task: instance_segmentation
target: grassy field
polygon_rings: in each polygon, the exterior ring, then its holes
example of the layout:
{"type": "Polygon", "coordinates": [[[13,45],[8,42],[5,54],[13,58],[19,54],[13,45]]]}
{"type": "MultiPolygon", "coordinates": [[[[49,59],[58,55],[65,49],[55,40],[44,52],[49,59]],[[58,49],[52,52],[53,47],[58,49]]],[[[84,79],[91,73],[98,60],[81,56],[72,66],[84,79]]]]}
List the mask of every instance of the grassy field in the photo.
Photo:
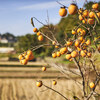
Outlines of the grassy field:
{"type": "MultiPolygon", "coordinates": [[[[77,85],[74,81],[68,79],[57,70],[51,67],[47,67],[47,71],[46,72],[42,72],[41,69],[42,66],[47,66],[47,64],[41,62],[41,64],[37,62],[35,63],[34,61],[33,63],[31,62],[27,64],[29,65],[23,66],[19,64],[21,63],[17,62],[0,62],[0,100],[66,100],[64,99],[56,93],[50,90],[48,90],[44,87],[39,88],[37,87],[36,86],[36,81],[38,80],[42,80],[44,84],[51,87],[56,90],[60,92],[65,96],[69,98],[70,100],[74,100],[71,98],[75,95],[79,95],[77,96],[81,97],[82,93],[80,92],[82,88],[81,85],[77,85]],[[56,86],[52,86],[52,80],[55,80],[53,79],[57,80],[57,84],[56,86]]],[[[82,82],[81,81],[78,77],[77,81],[78,81],[82,82]]],[[[98,90],[100,90],[100,87],[98,87],[98,90]]],[[[95,99],[90,99],[93,100],[95,99]]],[[[82,98],[80,99],[82,100],[82,98]]]]}
{"type": "MultiPolygon", "coordinates": [[[[46,90],[46,88],[44,87],[39,88],[35,86],[36,80],[34,79],[0,79],[0,100],[52,100],[56,99],[57,100],[65,100],[62,97],[50,90],[46,90]]],[[[45,80],[43,79],[44,84],[45,84],[51,87],[65,95],[65,96],[70,98],[71,99],[74,94],[74,93],[73,94],[70,90],[69,92],[69,88],[71,90],[73,90],[74,87],[74,92],[78,93],[77,94],[81,95],[79,87],[76,87],[75,84],[71,84],[74,82],[70,81],[60,80],[56,81],[59,83],[55,86],[52,86],[51,84],[52,80],[46,79],[45,80]]]]}

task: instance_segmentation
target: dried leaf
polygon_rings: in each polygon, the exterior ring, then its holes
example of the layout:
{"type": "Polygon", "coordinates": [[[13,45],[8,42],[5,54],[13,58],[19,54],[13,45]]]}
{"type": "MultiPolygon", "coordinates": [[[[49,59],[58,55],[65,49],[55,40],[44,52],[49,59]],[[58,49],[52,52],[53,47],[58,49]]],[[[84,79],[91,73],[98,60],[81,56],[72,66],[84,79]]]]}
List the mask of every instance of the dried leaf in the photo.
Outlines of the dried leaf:
{"type": "Polygon", "coordinates": [[[31,23],[34,28],[34,26],[33,17],[32,19],[31,17],[31,23]]]}

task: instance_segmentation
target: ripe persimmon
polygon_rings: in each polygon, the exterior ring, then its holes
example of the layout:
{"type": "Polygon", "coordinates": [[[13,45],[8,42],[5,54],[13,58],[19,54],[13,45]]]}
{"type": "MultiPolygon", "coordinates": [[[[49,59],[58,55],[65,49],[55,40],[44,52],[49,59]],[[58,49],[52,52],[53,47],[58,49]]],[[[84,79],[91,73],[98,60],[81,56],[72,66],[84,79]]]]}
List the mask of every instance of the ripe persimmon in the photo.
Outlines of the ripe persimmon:
{"type": "Polygon", "coordinates": [[[76,34],[78,33],[74,30],[72,30],[72,34],[76,34]]]}
{"type": "Polygon", "coordinates": [[[98,3],[94,3],[92,6],[92,7],[94,10],[98,10],[99,6],[99,4],[98,3]]]}
{"type": "Polygon", "coordinates": [[[91,87],[89,88],[94,88],[95,86],[96,85],[92,82],[90,82],[89,86],[91,87]]]}
{"type": "Polygon", "coordinates": [[[25,58],[27,60],[29,60],[30,56],[31,55],[26,55],[25,58]]]}
{"type": "Polygon", "coordinates": [[[81,50],[80,53],[81,56],[84,57],[86,56],[86,54],[84,50],[81,50]]]}
{"type": "Polygon", "coordinates": [[[89,38],[86,42],[85,41],[86,45],[90,45],[91,43],[90,39],[89,38]]]}
{"type": "Polygon", "coordinates": [[[41,34],[40,30],[38,33],[37,31],[37,36],[41,35],[41,34]]]}
{"type": "Polygon", "coordinates": [[[71,61],[72,61],[72,59],[72,58],[68,60],[71,61]]]}
{"type": "Polygon", "coordinates": [[[69,14],[73,15],[77,13],[78,8],[76,4],[71,4],[68,8],[68,10],[69,14]]]}
{"type": "Polygon", "coordinates": [[[42,81],[37,81],[36,84],[37,87],[41,87],[43,85],[42,81]]]}
{"type": "Polygon", "coordinates": [[[89,14],[90,19],[91,18],[94,18],[95,16],[94,12],[91,11],[89,14]]]}
{"type": "Polygon", "coordinates": [[[71,59],[71,54],[66,54],[66,58],[67,60],[71,59]]]}
{"type": "Polygon", "coordinates": [[[75,47],[79,47],[80,42],[81,41],[77,40],[75,42],[75,47]]]}
{"type": "Polygon", "coordinates": [[[71,41],[67,41],[66,44],[67,46],[71,46],[73,42],[71,41]]]}
{"type": "Polygon", "coordinates": [[[78,10],[78,14],[82,14],[83,12],[83,8],[81,8],[78,10]]]}
{"type": "Polygon", "coordinates": [[[32,55],[32,51],[30,50],[28,50],[27,53],[27,55],[31,56],[32,55]]]}
{"type": "Polygon", "coordinates": [[[81,51],[81,48],[77,47],[77,50],[80,51],[81,51]]]}
{"type": "Polygon", "coordinates": [[[88,21],[88,22],[90,25],[94,24],[94,19],[93,18],[89,18],[88,21]]]}
{"type": "Polygon", "coordinates": [[[35,29],[34,27],[33,32],[37,32],[38,31],[36,27],[35,29]]]}
{"type": "Polygon", "coordinates": [[[29,60],[33,60],[34,58],[33,53],[29,58],[29,60]]]}
{"type": "Polygon", "coordinates": [[[100,17],[100,12],[97,12],[97,15],[99,19],[100,17]]]}
{"type": "Polygon", "coordinates": [[[39,41],[43,41],[43,35],[39,35],[38,38],[39,41]]]}
{"type": "Polygon", "coordinates": [[[83,39],[83,42],[82,40],[81,44],[85,43],[85,39],[83,39]]]}
{"type": "Polygon", "coordinates": [[[87,19],[85,17],[82,21],[83,24],[87,24],[87,19]]]}
{"type": "Polygon", "coordinates": [[[77,29],[77,33],[81,33],[79,32],[83,29],[79,28],[77,29]]]}
{"type": "Polygon", "coordinates": [[[52,41],[52,45],[56,45],[56,41],[52,41]]]}
{"type": "Polygon", "coordinates": [[[18,56],[19,61],[20,60],[24,57],[20,54],[19,56],[18,56]]]}
{"type": "Polygon", "coordinates": [[[88,17],[89,13],[89,11],[88,10],[84,10],[83,15],[84,17],[88,17]]]}
{"type": "Polygon", "coordinates": [[[46,67],[42,67],[42,71],[46,71],[46,67]]]}
{"type": "Polygon", "coordinates": [[[62,17],[65,17],[67,14],[67,9],[66,11],[65,7],[61,7],[59,11],[59,15],[62,17]]]}
{"type": "Polygon", "coordinates": [[[57,45],[55,45],[55,48],[59,48],[59,46],[57,45]]]}
{"type": "Polygon", "coordinates": [[[57,51],[57,57],[60,57],[61,55],[60,51],[57,51]]]}
{"type": "Polygon", "coordinates": [[[21,55],[24,57],[25,57],[27,53],[25,52],[21,55]]]}
{"type": "Polygon", "coordinates": [[[28,59],[22,59],[21,63],[24,65],[26,65],[28,61],[26,60],[28,59]]]}
{"type": "Polygon", "coordinates": [[[79,36],[81,37],[78,37],[78,40],[82,42],[83,40],[83,36],[79,36]]]}
{"type": "Polygon", "coordinates": [[[92,54],[90,53],[92,52],[88,52],[87,55],[89,57],[91,57],[92,54]]]}
{"type": "Polygon", "coordinates": [[[53,54],[52,52],[52,57],[55,58],[57,57],[57,55],[55,51],[53,54]]]}
{"type": "Polygon", "coordinates": [[[69,50],[65,47],[64,47],[60,49],[60,53],[63,54],[64,54],[69,50]]]}
{"type": "Polygon", "coordinates": [[[77,51],[73,51],[72,53],[71,51],[71,56],[74,58],[78,56],[78,52],[77,51]]]}
{"type": "Polygon", "coordinates": [[[86,32],[85,30],[81,30],[80,33],[82,34],[79,34],[83,36],[87,33],[86,32]]]}
{"type": "Polygon", "coordinates": [[[56,85],[57,83],[56,79],[55,81],[54,79],[52,82],[53,85],[56,85]]]}
{"type": "Polygon", "coordinates": [[[79,15],[79,20],[83,21],[82,20],[84,19],[82,15],[79,15]]]}

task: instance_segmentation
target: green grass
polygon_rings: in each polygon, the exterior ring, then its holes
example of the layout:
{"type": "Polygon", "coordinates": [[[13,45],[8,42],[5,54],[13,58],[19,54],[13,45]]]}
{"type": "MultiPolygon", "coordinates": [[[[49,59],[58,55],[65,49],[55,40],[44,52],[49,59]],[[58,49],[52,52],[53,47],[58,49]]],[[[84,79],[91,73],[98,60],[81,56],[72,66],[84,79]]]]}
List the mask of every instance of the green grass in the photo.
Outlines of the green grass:
{"type": "Polygon", "coordinates": [[[4,53],[0,53],[0,58],[9,57],[14,58],[18,58],[18,54],[10,54],[4,53]]]}
{"type": "Polygon", "coordinates": [[[66,64],[70,64],[75,63],[73,61],[63,60],[58,62],[59,63],[66,64]]]}

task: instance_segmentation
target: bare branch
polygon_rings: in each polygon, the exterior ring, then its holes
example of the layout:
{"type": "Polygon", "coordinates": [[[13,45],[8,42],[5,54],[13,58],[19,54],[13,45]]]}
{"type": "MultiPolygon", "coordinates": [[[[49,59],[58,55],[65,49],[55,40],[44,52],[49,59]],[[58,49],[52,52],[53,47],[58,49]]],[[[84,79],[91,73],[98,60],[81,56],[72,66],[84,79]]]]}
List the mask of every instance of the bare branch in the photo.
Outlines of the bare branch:
{"type": "MultiPolygon", "coordinates": [[[[48,26],[46,25],[40,21],[35,17],[32,17],[31,20],[35,19],[37,21],[44,26],[48,26]]],[[[33,20],[33,22],[34,22],[34,21],[33,20]]]]}
{"type": "Polygon", "coordinates": [[[87,100],[89,100],[93,94],[95,90],[95,89],[98,84],[100,80],[100,77],[97,77],[95,81],[95,86],[91,92],[86,99],[87,100]]]}
{"type": "Polygon", "coordinates": [[[75,58],[73,58],[74,62],[80,71],[81,76],[83,81],[83,88],[84,96],[86,96],[85,87],[85,82],[84,75],[81,69],[81,67],[75,58]]]}
{"type": "Polygon", "coordinates": [[[44,46],[53,46],[49,44],[43,44],[41,45],[30,48],[33,52],[34,51],[44,46]]]}
{"type": "Polygon", "coordinates": [[[97,73],[96,67],[91,59],[90,60],[90,61],[95,72],[97,76],[99,76],[98,71],[97,73]]]}
{"type": "Polygon", "coordinates": [[[57,3],[66,8],[69,8],[67,7],[58,1],[56,1],[57,3]]]}
{"type": "Polygon", "coordinates": [[[68,100],[67,97],[66,97],[59,92],[54,89],[43,84],[43,86],[55,92],[61,96],[66,100],[68,100]]]}

